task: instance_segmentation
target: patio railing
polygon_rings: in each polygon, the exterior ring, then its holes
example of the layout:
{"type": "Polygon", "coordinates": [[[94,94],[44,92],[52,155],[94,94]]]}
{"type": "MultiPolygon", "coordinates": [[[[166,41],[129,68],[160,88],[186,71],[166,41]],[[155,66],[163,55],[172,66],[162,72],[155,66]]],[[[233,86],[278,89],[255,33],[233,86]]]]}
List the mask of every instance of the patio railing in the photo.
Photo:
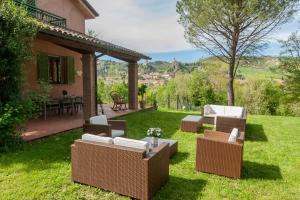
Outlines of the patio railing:
{"type": "Polygon", "coordinates": [[[29,4],[25,3],[20,0],[14,0],[14,1],[17,5],[21,6],[27,11],[29,15],[37,19],[54,25],[62,27],[66,27],[66,19],[64,18],[51,13],[37,8],[29,4]]]}

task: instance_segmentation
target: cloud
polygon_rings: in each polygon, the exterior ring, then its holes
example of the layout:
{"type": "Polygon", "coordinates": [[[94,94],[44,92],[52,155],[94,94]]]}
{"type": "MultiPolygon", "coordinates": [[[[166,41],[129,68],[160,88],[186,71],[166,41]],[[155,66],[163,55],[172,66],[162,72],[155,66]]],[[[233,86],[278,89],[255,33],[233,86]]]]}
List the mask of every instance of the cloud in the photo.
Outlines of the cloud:
{"type": "MultiPolygon", "coordinates": [[[[184,37],[184,28],[177,22],[179,17],[176,11],[176,0],[88,0],[99,13],[101,15],[93,20],[88,20],[86,24],[88,29],[95,30],[99,38],[128,48],[145,53],[166,52],[171,52],[192,49],[191,45],[187,43],[184,37]]],[[[275,41],[279,39],[287,39],[291,32],[293,32],[300,28],[298,22],[300,18],[299,12],[292,21],[284,26],[279,30],[270,35],[271,40],[275,41]]]]}
{"type": "Polygon", "coordinates": [[[144,0],[88,0],[95,8],[99,12],[100,16],[93,20],[88,20],[86,24],[87,30],[90,29],[95,30],[99,38],[108,41],[142,52],[161,52],[174,51],[186,49],[190,49],[191,47],[186,41],[184,37],[184,28],[177,22],[178,18],[178,14],[176,12],[176,0],[150,0],[152,1],[144,0]]]}

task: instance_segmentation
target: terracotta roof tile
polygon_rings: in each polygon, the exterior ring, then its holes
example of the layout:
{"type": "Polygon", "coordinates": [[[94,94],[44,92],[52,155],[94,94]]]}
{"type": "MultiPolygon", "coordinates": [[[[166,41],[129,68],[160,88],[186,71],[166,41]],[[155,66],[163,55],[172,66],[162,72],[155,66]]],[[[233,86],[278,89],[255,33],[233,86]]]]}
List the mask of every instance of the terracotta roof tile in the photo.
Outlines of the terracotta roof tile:
{"type": "Polygon", "coordinates": [[[122,53],[131,56],[136,57],[142,59],[147,59],[147,60],[151,59],[151,58],[141,53],[114,44],[85,34],[72,30],[57,26],[49,24],[43,24],[45,25],[43,29],[39,32],[50,33],[54,34],[57,36],[63,37],[68,39],[75,40],[82,43],[96,47],[102,48],[113,51],[122,53]]]}

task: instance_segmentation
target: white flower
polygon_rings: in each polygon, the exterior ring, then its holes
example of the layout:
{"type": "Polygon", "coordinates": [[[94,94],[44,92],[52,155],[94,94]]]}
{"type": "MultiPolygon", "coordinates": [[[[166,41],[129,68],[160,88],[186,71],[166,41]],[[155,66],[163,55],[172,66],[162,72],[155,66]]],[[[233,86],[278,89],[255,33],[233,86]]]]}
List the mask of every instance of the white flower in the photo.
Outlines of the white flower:
{"type": "Polygon", "coordinates": [[[149,128],[147,131],[147,135],[153,137],[161,137],[162,133],[162,130],[159,128],[149,128]]]}

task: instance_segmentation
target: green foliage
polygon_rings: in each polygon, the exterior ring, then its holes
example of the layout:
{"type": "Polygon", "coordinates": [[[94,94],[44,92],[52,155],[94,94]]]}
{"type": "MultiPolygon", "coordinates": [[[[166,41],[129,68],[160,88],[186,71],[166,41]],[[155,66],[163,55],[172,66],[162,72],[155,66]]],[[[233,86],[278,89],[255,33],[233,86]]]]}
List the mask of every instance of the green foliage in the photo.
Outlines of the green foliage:
{"type": "Polygon", "coordinates": [[[21,90],[23,77],[22,64],[32,56],[32,46],[33,40],[38,30],[41,26],[37,21],[27,16],[26,11],[21,8],[14,5],[13,1],[0,1],[0,78],[0,135],[0,151],[7,150],[12,146],[18,142],[16,142],[19,132],[17,129],[31,113],[29,104],[31,102],[23,99],[21,90]]]}
{"type": "Polygon", "coordinates": [[[30,58],[32,53],[31,51],[32,43],[34,37],[37,32],[39,25],[33,18],[27,17],[27,13],[23,10],[13,4],[12,1],[1,1],[0,6],[0,36],[1,40],[0,51],[0,92],[1,90],[0,101],[4,104],[12,100],[20,97],[21,93],[22,70],[21,66],[24,61],[25,60],[30,58]]]}
{"type": "Polygon", "coordinates": [[[282,90],[279,85],[277,85],[273,82],[269,80],[265,80],[249,79],[242,85],[236,87],[237,100],[237,104],[246,107],[249,113],[253,114],[274,115],[280,114],[278,110],[280,105],[283,94],[282,90]]]}
{"type": "Polygon", "coordinates": [[[7,103],[0,111],[1,115],[0,116],[0,152],[7,151],[19,145],[22,141],[19,136],[19,135],[22,130],[22,125],[25,121],[27,119],[32,116],[32,102],[29,100],[26,101],[24,100],[21,102],[19,101],[7,103]]]}
{"type": "Polygon", "coordinates": [[[190,89],[193,103],[197,106],[203,107],[203,106],[207,104],[211,104],[215,102],[215,94],[211,84],[211,82],[209,82],[208,78],[205,73],[201,73],[200,71],[198,72],[194,72],[191,81],[191,85],[190,89]]]}
{"type": "Polygon", "coordinates": [[[267,35],[281,25],[288,21],[293,14],[297,11],[296,7],[299,0],[234,0],[230,1],[226,0],[179,0],[177,3],[177,11],[180,16],[179,22],[185,27],[185,36],[189,42],[199,48],[201,48],[211,55],[217,58],[228,65],[228,82],[227,87],[228,105],[234,105],[235,103],[233,84],[236,74],[238,68],[241,60],[244,56],[253,54],[264,45],[262,45],[267,35]]]}
{"type": "Polygon", "coordinates": [[[284,49],[283,55],[282,56],[280,60],[281,66],[280,64],[280,69],[281,69],[285,77],[284,76],[285,83],[284,87],[286,98],[288,102],[299,102],[300,100],[300,45],[299,47],[300,41],[300,37],[298,33],[293,33],[288,39],[287,41],[282,41],[282,45],[284,49]]]}
{"type": "Polygon", "coordinates": [[[138,89],[138,93],[141,97],[142,102],[144,99],[144,95],[146,94],[147,86],[148,85],[143,84],[141,85],[140,85],[138,89]]]}
{"type": "Polygon", "coordinates": [[[97,100],[98,102],[107,103],[112,103],[112,99],[111,99],[110,94],[113,90],[114,91],[116,92],[126,100],[128,100],[128,86],[127,84],[123,82],[117,83],[111,84],[113,85],[105,84],[104,80],[99,78],[97,84],[98,82],[97,89],[97,100]]]}

